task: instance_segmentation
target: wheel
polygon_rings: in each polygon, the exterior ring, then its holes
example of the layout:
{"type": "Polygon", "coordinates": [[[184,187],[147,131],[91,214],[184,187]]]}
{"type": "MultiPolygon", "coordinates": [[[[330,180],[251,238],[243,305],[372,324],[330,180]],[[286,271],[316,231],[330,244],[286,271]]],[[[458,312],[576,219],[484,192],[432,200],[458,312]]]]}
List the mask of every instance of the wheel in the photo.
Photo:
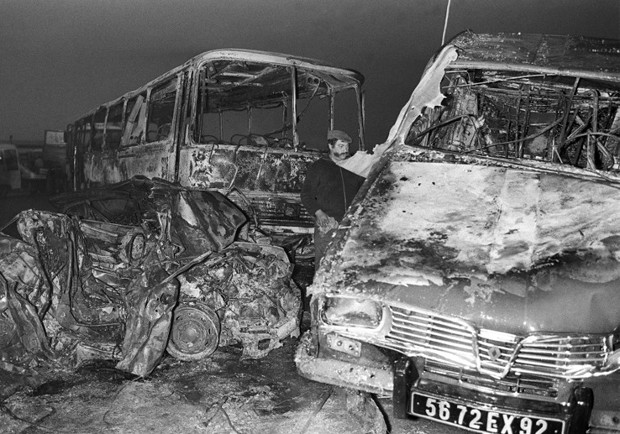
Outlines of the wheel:
{"type": "Polygon", "coordinates": [[[214,311],[204,304],[200,303],[193,304],[182,304],[177,307],[173,314],[172,326],[167,347],[167,352],[175,358],[186,361],[192,361],[201,359],[210,355],[217,349],[219,341],[220,330],[221,328],[219,319],[214,311]]]}

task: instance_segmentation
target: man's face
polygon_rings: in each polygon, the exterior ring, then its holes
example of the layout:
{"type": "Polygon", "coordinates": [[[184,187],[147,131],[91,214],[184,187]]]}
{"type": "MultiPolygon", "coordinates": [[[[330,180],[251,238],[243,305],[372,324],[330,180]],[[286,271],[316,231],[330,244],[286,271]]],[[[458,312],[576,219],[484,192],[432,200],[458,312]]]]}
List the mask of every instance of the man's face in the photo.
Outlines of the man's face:
{"type": "Polygon", "coordinates": [[[330,157],[335,161],[343,161],[349,157],[349,142],[338,139],[333,145],[329,145],[330,157]]]}

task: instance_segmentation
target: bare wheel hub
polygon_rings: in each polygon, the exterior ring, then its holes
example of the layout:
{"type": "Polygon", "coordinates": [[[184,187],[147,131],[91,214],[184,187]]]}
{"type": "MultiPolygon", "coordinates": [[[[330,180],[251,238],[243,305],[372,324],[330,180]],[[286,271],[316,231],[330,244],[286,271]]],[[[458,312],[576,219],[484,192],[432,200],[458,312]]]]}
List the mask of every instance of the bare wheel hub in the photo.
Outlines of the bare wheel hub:
{"type": "Polygon", "coordinates": [[[220,322],[215,312],[207,306],[201,303],[194,304],[181,304],[175,309],[173,319],[171,333],[167,348],[168,353],[181,360],[197,360],[212,354],[217,348],[219,340],[220,328],[220,322]]]}

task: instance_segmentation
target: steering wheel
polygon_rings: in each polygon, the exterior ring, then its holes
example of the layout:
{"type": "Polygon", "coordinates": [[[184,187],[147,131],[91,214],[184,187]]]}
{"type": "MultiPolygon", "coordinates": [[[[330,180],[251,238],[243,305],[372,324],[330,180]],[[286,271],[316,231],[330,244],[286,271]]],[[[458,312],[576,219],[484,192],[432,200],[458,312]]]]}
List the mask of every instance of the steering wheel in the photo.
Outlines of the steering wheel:
{"type": "Polygon", "coordinates": [[[263,135],[259,134],[251,133],[247,135],[241,134],[234,134],[231,138],[231,143],[244,146],[270,147],[273,143],[273,140],[268,136],[263,135]]]}
{"type": "Polygon", "coordinates": [[[220,142],[220,139],[213,135],[201,135],[200,138],[200,143],[216,143],[220,142]]]}
{"type": "Polygon", "coordinates": [[[232,144],[237,145],[246,145],[246,146],[250,144],[250,138],[248,135],[240,134],[235,134],[231,136],[230,141],[232,144]]]}
{"type": "Polygon", "coordinates": [[[293,142],[291,138],[285,137],[281,138],[277,138],[271,137],[271,141],[273,142],[275,146],[282,148],[293,148],[293,142]]]}
{"type": "Polygon", "coordinates": [[[272,140],[267,136],[252,133],[249,136],[250,141],[255,145],[261,147],[268,147],[272,144],[272,140]]]}

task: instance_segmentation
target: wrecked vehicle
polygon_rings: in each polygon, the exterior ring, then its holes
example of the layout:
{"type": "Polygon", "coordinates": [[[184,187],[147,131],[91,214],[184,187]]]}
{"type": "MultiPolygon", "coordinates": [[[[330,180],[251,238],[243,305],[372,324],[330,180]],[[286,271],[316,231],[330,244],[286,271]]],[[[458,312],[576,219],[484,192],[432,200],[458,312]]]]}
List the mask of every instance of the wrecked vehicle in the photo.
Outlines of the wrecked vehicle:
{"type": "Polygon", "coordinates": [[[4,281],[0,295],[0,350],[6,362],[19,367],[39,356],[72,358],[76,364],[91,358],[118,359],[117,368],[142,376],[148,375],[155,367],[165,351],[181,360],[197,360],[211,354],[220,346],[242,344],[242,357],[261,358],[280,345],[286,337],[299,335],[300,291],[291,280],[292,266],[283,248],[239,238],[239,230],[247,220],[241,211],[220,193],[191,191],[162,180],[134,179],[88,192],[87,198],[72,194],[58,195],[53,202],[68,213],[30,210],[22,212],[15,218],[20,239],[0,234],[0,268],[4,281]]]}
{"type": "Polygon", "coordinates": [[[315,60],[274,53],[244,50],[216,50],[202,53],[144,85],[94,109],[70,124],[67,129],[67,149],[72,189],[77,190],[124,181],[136,176],[164,179],[194,190],[217,190],[225,194],[244,211],[251,221],[276,238],[295,236],[300,238],[295,258],[312,258],[311,239],[313,221],[300,202],[299,195],[307,167],[326,150],[327,131],[336,127],[349,131],[359,149],[363,149],[362,75],[356,71],[334,67],[315,60]]]}
{"type": "Polygon", "coordinates": [[[620,105],[620,41],[571,36],[511,34],[479,34],[465,32],[443,47],[431,61],[384,144],[375,148],[375,163],[330,246],[311,287],[312,329],[303,336],[295,358],[299,373],[311,379],[393,397],[396,417],[421,417],[476,432],[546,434],[620,432],[620,105]]]}

